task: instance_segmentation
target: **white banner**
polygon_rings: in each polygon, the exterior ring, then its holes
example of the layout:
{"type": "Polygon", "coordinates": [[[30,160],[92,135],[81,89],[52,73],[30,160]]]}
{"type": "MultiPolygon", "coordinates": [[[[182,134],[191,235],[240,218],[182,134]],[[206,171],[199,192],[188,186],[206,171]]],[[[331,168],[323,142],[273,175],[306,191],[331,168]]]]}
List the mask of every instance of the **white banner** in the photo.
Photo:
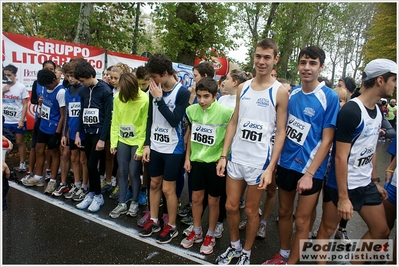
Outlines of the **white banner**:
{"type": "Polygon", "coordinates": [[[42,69],[42,63],[47,60],[52,60],[58,65],[62,66],[66,62],[73,58],[83,57],[93,66],[96,71],[96,77],[101,79],[104,67],[105,53],[104,49],[91,46],[46,39],[26,36],[22,35],[2,32],[2,66],[4,67],[10,63],[18,68],[17,77],[18,81],[23,83],[30,91],[34,81],[37,79],[37,72],[42,69]]]}

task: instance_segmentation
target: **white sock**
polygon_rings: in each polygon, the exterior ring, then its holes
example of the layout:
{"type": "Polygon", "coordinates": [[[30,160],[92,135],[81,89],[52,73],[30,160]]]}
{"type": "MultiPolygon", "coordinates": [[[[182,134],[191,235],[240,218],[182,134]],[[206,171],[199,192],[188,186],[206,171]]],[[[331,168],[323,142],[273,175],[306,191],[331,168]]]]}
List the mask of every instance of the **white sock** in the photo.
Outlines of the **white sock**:
{"type": "Polygon", "coordinates": [[[34,175],[34,178],[38,180],[42,179],[43,176],[34,175]]]}
{"type": "Polygon", "coordinates": [[[282,257],[286,259],[288,259],[290,254],[290,250],[286,250],[280,249],[280,252],[279,252],[282,257]]]}

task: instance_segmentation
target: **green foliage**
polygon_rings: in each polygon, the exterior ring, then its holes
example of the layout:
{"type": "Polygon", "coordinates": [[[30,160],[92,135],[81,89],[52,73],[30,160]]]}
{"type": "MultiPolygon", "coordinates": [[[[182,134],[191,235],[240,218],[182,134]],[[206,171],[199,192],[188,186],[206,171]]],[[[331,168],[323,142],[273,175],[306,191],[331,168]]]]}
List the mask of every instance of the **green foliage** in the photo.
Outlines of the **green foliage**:
{"type": "Polygon", "coordinates": [[[376,58],[385,58],[397,61],[397,12],[396,14],[397,7],[397,3],[377,3],[377,10],[372,20],[370,29],[366,32],[368,37],[367,42],[363,48],[362,52],[365,58],[365,63],[366,63],[376,58]]]}
{"type": "MultiPolygon", "coordinates": [[[[49,2],[41,3],[24,3],[14,2],[12,3],[3,3],[3,31],[44,38],[73,42],[77,32],[77,27],[79,20],[80,2],[69,2],[53,3],[49,2]]],[[[126,2],[108,2],[104,3],[96,2],[95,4],[94,11],[90,17],[90,37],[89,45],[101,47],[109,50],[131,54],[133,41],[136,10],[133,2],[128,3],[126,2]]],[[[144,43],[148,41],[141,36],[137,41],[144,43]]],[[[144,29],[140,27],[139,32],[143,33],[144,29]]]]}
{"type": "Polygon", "coordinates": [[[230,47],[233,43],[226,30],[227,26],[231,24],[231,17],[229,16],[230,8],[226,5],[218,3],[190,2],[179,2],[175,3],[161,3],[156,10],[154,18],[157,28],[157,32],[161,43],[166,50],[166,54],[174,61],[192,65],[198,52],[208,56],[211,55],[211,47],[218,51],[223,51],[226,47],[230,47]]]}

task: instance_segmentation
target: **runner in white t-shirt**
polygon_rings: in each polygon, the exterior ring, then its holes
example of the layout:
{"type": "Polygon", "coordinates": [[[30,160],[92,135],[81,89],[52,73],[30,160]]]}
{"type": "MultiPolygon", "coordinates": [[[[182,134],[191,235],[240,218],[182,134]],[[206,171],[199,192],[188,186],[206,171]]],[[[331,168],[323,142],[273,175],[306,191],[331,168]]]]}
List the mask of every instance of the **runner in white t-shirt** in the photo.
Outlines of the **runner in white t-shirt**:
{"type": "Polygon", "coordinates": [[[28,102],[29,94],[26,87],[21,83],[16,80],[16,75],[18,68],[13,65],[9,64],[2,70],[7,78],[13,82],[3,87],[3,114],[4,120],[3,127],[7,128],[15,134],[19,152],[20,157],[20,161],[19,172],[26,172],[26,165],[25,161],[26,155],[26,146],[24,140],[24,135],[27,130],[26,125],[26,115],[28,106],[28,102]]]}

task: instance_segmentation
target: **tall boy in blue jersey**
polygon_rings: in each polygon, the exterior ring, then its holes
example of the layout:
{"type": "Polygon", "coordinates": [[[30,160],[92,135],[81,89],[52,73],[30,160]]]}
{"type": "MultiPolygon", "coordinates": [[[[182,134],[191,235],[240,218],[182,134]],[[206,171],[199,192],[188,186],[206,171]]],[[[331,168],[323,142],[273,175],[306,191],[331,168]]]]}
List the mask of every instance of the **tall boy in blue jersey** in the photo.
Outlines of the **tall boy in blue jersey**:
{"type": "Polygon", "coordinates": [[[331,147],[339,106],[339,99],[337,93],[318,80],[319,73],[324,69],[325,52],[318,47],[310,46],[301,50],[298,59],[298,69],[302,84],[292,90],[288,105],[288,118],[286,130],[286,140],[278,164],[276,180],[278,187],[279,209],[279,220],[278,224],[281,250],[272,260],[267,260],[264,264],[283,264],[287,263],[294,264],[299,260],[299,247],[301,239],[307,239],[310,226],[312,212],[316,207],[328,161],[328,153],[331,147]],[[296,230],[291,246],[292,226],[292,219],[295,197],[298,191],[298,198],[295,214],[296,218],[295,224],[296,230]]]}
{"type": "Polygon", "coordinates": [[[56,188],[56,177],[58,172],[60,161],[59,148],[62,129],[64,121],[65,97],[65,90],[63,85],[59,84],[60,80],[56,76],[55,72],[45,69],[38,71],[37,82],[46,87],[43,97],[41,111],[41,119],[37,138],[36,153],[36,165],[35,176],[23,181],[23,184],[27,186],[44,186],[43,170],[45,158],[45,147],[47,146],[52,158],[51,171],[51,178],[46,188],[45,193],[51,194],[56,188]]]}
{"type": "Polygon", "coordinates": [[[146,140],[144,144],[143,159],[144,162],[149,162],[149,173],[151,178],[150,193],[150,208],[151,218],[140,232],[140,236],[151,236],[152,234],[161,230],[158,220],[158,213],[162,189],[166,199],[169,218],[169,222],[165,224],[162,231],[157,238],[157,243],[169,243],[172,239],[178,235],[176,224],[177,207],[178,205],[176,193],[176,180],[180,173],[184,158],[184,148],[183,117],[188,104],[190,93],[182,84],[176,81],[173,75],[174,71],[172,61],[164,55],[160,54],[156,54],[150,57],[146,65],[146,69],[150,76],[150,84],[149,88],[150,96],[149,100],[150,102],[147,125],[147,133],[146,140]]]}
{"type": "Polygon", "coordinates": [[[288,91],[270,75],[273,67],[278,61],[278,45],[271,38],[265,38],[258,43],[255,49],[254,60],[256,71],[256,77],[241,84],[237,90],[236,106],[232,118],[228,124],[221,158],[217,165],[217,174],[223,177],[227,163],[227,170],[226,187],[227,199],[226,203],[227,219],[230,235],[230,245],[225,252],[218,256],[216,260],[217,264],[229,264],[233,258],[239,258],[237,264],[243,265],[250,264],[251,251],[259,225],[258,207],[263,193],[267,186],[272,182],[272,177],[285,139],[285,125],[287,116],[288,91]],[[241,244],[239,230],[240,215],[239,211],[240,199],[247,187],[245,211],[247,218],[246,234],[244,247],[241,244]],[[272,134],[276,128],[274,147],[272,143],[272,134]],[[227,155],[231,145],[231,152],[227,162],[227,155]]]}
{"type": "MultiPolygon", "coordinates": [[[[376,168],[376,150],[382,119],[382,115],[377,104],[380,98],[391,97],[397,86],[397,63],[387,59],[375,59],[367,64],[363,73],[363,89],[361,95],[348,101],[342,108],[338,117],[332,156],[331,169],[324,189],[323,208],[323,213],[320,227],[318,232],[317,239],[329,239],[334,232],[341,218],[348,220],[353,216],[353,212],[357,211],[369,228],[361,239],[386,239],[390,233],[385,217],[385,213],[382,200],[387,198],[387,192],[381,187],[376,168]]],[[[361,264],[360,260],[355,262],[361,264]]]]}
{"type": "Polygon", "coordinates": [[[83,130],[85,134],[85,151],[87,159],[87,166],[89,173],[89,192],[85,197],[82,202],[75,206],[79,209],[84,209],[88,208],[89,211],[94,212],[98,211],[105,202],[101,193],[101,189],[100,174],[97,167],[100,157],[104,155],[105,141],[109,133],[113,101],[111,88],[104,82],[96,78],[96,72],[89,62],[79,62],[75,69],[74,76],[86,87],[80,93],[81,101],[81,105],[78,128],[76,132],[75,143],[78,147],[82,146],[80,135],[80,131],[83,130]]]}

